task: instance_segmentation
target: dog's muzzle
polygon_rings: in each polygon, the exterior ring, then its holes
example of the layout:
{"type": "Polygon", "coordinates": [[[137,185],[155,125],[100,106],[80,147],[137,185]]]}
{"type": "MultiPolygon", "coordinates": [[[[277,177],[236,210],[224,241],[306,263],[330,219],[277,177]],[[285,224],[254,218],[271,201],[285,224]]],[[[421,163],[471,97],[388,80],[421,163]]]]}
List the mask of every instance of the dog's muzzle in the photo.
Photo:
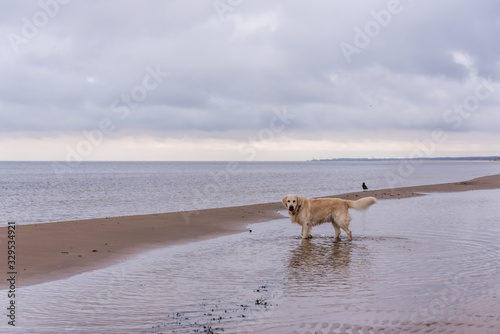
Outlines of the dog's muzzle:
{"type": "Polygon", "coordinates": [[[293,212],[295,208],[293,207],[295,206],[289,206],[288,210],[291,212],[293,212]]]}

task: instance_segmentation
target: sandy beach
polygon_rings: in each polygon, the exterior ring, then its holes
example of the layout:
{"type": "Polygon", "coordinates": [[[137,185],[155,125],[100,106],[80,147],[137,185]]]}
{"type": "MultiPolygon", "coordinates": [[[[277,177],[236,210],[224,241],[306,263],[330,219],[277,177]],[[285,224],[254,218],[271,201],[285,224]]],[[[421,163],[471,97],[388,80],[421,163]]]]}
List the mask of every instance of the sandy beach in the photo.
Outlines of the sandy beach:
{"type": "MultiPolygon", "coordinates": [[[[283,217],[276,211],[283,210],[281,202],[234,207],[158,214],[107,218],[16,226],[16,267],[19,286],[26,286],[65,277],[100,268],[123,261],[140,252],[166,246],[195,241],[245,231],[247,224],[263,222],[283,217]]],[[[500,188],[500,174],[473,179],[462,182],[376,190],[335,195],[330,197],[349,199],[373,196],[379,199],[401,199],[434,192],[453,192],[500,188]]],[[[7,245],[7,227],[1,227],[1,244],[7,245]]],[[[1,257],[0,265],[6,269],[7,256],[1,257]]],[[[1,289],[8,287],[4,278],[0,284],[1,289]]]]}

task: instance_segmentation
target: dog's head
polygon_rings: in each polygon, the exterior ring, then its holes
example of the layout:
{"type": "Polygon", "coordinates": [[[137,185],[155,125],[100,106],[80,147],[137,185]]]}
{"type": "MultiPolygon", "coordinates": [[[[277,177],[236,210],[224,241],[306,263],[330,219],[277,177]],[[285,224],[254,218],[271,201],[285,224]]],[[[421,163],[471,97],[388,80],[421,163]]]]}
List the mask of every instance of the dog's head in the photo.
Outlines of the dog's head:
{"type": "Polygon", "coordinates": [[[297,195],[286,195],[282,200],[283,205],[288,208],[288,210],[290,214],[294,214],[301,205],[302,203],[302,197],[297,195]]]}

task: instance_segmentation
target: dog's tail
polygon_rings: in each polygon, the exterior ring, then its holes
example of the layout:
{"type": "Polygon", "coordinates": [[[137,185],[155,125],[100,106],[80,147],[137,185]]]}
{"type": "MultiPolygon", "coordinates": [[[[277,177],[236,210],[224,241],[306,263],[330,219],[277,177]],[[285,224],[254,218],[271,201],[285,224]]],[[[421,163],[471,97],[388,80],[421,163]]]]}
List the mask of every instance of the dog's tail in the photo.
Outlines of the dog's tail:
{"type": "Polygon", "coordinates": [[[372,197],[366,197],[358,200],[354,201],[347,200],[347,206],[356,210],[364,210],[376,203],[376,198],[372,197]]]}

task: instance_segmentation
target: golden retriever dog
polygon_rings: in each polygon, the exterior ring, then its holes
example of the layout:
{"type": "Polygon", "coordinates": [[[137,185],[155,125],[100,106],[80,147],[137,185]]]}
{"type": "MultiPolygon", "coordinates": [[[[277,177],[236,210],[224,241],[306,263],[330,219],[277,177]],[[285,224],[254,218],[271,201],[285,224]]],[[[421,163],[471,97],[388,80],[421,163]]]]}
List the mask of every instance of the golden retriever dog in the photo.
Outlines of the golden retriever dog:
{"type": "Polygon", "coordinates": [[[352,240],[352,234],[349,228],[349,224],[352,219],[349,213],[348,209],[363,210],[376,203],[375,197],[366,197],[355,201],[345,200],[337,198],[324,198],[312,199],[296,195],[287,195],[282,200],[283,205],[287,207],[291,222],[302,226],[302,238],[306,239],[312,237],[310,233],[313,226],[316,226],[325,223],[331,222],[335,230],[335,238],[340,239],[341,228],[346,232],[350,241],[352,240]]]}

